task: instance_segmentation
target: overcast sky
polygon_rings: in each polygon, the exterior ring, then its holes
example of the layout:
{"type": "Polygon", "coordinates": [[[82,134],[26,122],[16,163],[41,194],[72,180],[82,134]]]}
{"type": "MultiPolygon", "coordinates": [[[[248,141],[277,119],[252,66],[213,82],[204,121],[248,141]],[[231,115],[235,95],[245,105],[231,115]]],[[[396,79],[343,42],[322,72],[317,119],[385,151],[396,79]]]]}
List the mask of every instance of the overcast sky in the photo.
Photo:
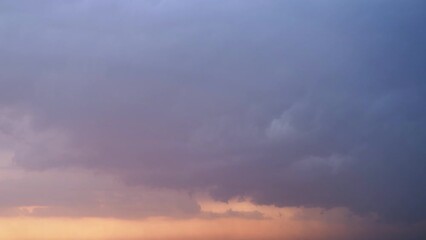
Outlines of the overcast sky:
{"type": "MultiPolygon", "coordinates": [[[[44,0],[39,1],[5,0],[0,3],[0,218],[9,223],[21,215],[43,222],[46,217],[77,219],[89,217],[135,222],[157,217],[167,217],[168,221],[207,221],[205,229],[223,219],[241,220],[242,227],[248,219],[263,221],[271,211],[303,211],[303,220],[292,215],[289,225],[299,223],[294,229],[307,227],[313,220],[331,228],[312,235],[286,235],[278,230],[275,235],[247,235],[246,239],[273,239],[291,236],[306,239],[354,239],[362,233],[363,239],[389,239],[389,231],[395,239],[423,239],[426,235],[418,226],[426,222],[426,107],[426,2],[422,0],[254,0],[250,1],[226,0],[145,0],[44,0]],[[224,213],[205,209],[206,201],[216,204],[231,204],[224,213]],[[328,225],[333,218],[317,214],[317,210],[346,223],[344,231],[328,225]],[[241,201],[251,206],[250,211],[234,210],[232,201],[241,201]]],[[[221,228],[212,227],[207,238],[215,235],[234,239],[233,232],[221,236],[221,228]]],[[[25,238],[15,232],[5,233],[0,229],[0,234],[12,239],[25,238]]],[[[161,235],[161,239],[174,239],[170,236],[161,235]]],[[[185,235],[196,239],[200,235],[185,235]]],[[[19,227],[29,223],[15,223],[19,227]]]]}

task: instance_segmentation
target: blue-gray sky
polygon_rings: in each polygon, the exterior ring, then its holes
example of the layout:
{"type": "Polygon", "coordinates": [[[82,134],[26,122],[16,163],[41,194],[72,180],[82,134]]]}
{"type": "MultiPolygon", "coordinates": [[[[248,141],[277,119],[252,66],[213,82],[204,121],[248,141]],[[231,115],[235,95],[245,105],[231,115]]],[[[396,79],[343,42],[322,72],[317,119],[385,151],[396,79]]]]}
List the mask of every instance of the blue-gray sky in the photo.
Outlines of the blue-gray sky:
{"type": "MultiPolygon", "coordinates": [[[[280,207],[346,208],[358,215],[377,214],[380,221],[391,224],[416,224],[426,221],[426,147],[426,80],[426,3],[421,0],[367,0],[239,1],[234,0],[200,1],[114,1],[110,0],[38,1],[6,1],[0,1],[0,150],[13,153],[13,165],[29,174],[66,169],[79,169],[113,176],[123,183],[123,189],[135,187],[195,193],[208,192],[216,201],[225,201],[237,197],[247,197],[257,204],[272,205],[280,207]]],[[[35,190],[33,194],[11,193],[7,200],[0,200],[0,206],[7,207],[24,199],[26,205],[55,205],[55,200],[43,200],[35,190]]],[[[181,209],[188,214],[198,211],[196,204],[188,200],[181,209]]],[[[115,217],[122,217],[134,212],[131,207],[106,214],[115,217]]],[[[80,200],[63,197],[56,200],[66,205],[80,200]]],[[[133,201],[129,197],[119,201],[133,201]]],[[[43,188],[42,182],[34,188],[43,188]]]]}

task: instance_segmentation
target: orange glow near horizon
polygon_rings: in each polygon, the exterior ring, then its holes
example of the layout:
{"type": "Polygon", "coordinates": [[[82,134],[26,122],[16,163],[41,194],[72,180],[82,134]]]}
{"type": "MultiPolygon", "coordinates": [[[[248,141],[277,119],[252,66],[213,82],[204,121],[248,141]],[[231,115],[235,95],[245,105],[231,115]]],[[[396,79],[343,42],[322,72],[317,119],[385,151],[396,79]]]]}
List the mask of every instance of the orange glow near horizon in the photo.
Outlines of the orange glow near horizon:
{"type": "MultiPolygon", "coordinates": [[[[253,240],[257,239],[274,240],[290,240],[299,238],[320,240],[324,239],[343,239],[347,236],[363,236],[369,229],[364,219],[355,217],[348,222],[345,220],[348,213],[346,209],[338,209],[330,210],[325,213],[320,209],[286,208],[280,208],[273,206],[264,206],[256,205],[248,201],[240,201],[234,200],[227,203],[217,202],[209,200],[199,202],[203,215],[192,218],[173,218],[159,217],[136,220],[129,220],[105,218],[56,218],[20,217],[0,218],[0,239],[14,240],[55,239],[113,240],[134,240],[138,239],[151,240],[211,240],[215,239],[234,240],[253,240]],[[244,213],[256,212],[261,213],[260,217],[245,217],[244,213]],[[231,211],[242,215],[225,215],[231,211]]],[[[36,212],[37,207],[31,209],[36,212]]]]}
{"type": "Polygon", "coordinates": [[[223,239],[291,239],[305,235],[310,232],[315,232],[315,235],[323,237],[314,239],[324,239],[331,236],[337,237],[346,231],[338,226],[325,226],[319,223],[310,224],[293,222],[285,222],[269,220],[238,219],[234,218],[220,219],[193,219],[181,220],[160,218],[156,218],[139,221],[128,221],[112,219],[89,219],[35,218],[10,218],[0,220],[0,239],[18,240],[49,239],[85,239],[89,240],[102,239],[106,240],[127,239],[223,239]]]}

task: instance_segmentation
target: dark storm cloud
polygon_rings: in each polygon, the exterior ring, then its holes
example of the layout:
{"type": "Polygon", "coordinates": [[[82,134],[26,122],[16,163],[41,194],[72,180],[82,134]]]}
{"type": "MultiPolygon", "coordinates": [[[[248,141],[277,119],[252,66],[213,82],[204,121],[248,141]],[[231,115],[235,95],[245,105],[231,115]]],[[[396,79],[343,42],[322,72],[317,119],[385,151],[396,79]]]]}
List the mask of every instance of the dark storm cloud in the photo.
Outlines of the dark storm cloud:
{"type": "Polygon", "coordinates": [[[195,190],[209,188],[219,200],[241,195],[253,197],[256,202],[288,206],[348,207],[359,212],[376,212],[388,220],[404,220],[417,221],[426,219],[426,193],[423,189],[426,169],[424,144],[426,140],[425,82],[426,34],[423,28],[425,4],[421,1],[335,1],[42,1],[38,4],[21,1],[1,3],[0,18],[0,106],[20,109],[34,115],[37,129],[59,129],[67,133],[72,142],[67,147],[81,152],[77,157],[64,154],[43,152],[51,149],[31,149],[16,153],[16,161],[22,166],[33,169],[67,166],[85,167],[120,174],[128,183],[195,190]]]}

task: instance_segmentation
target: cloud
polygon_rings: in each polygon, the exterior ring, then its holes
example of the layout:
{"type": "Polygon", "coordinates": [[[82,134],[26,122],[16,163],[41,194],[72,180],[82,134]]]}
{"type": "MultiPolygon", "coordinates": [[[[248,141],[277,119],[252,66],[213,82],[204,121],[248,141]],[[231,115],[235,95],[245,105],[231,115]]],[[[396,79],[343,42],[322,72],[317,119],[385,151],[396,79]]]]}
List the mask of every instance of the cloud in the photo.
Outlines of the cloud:
{"type": "MultiPolygon", "coordinates": [[[[17,165],[28,170],[60,168],[82,168],[117,175],[130,186],[145,186],[194,191],[209,189],[217,199],[226,200],[236,196],[250,196],[257,203],[328,208],[347,207],[360,213],[375,212],[387,221],[424,221],[426,217],[426,193],[423,188],[425,165],[423,143],[426,139],[424,102],[426,86],[424,82],[425,35],[420,24],[424,20],[423,1],[398,2],[286,1],[210,1],[206,2],[140,1],[44,1],[35,5],[16,1],[5,5],[0,15],[0,63],[4,70],[0,74],[0,106],[24,114],[2,122],[1,142],[6,141],[17,165]],[[23,133],[17,130],[22,122],[23,133]]],[[[3,110],[0,119],[9,118],[3,110]]]]}
{"type": "Polygon", "coordinates": [[[21,170],[1,170],[0,186],[3,196],[0,202],[0,214],[4,217],[29,217],[40,218],[44,217],[83,218],[97,218],[140,219],[163,216],[177,219],[193,217],[199,215],[200,211],[198,203],[186,192],[167,189],[155,189],[137,186],[133,187],[124,185],[114,178],[103,174],[79,170],[53,170],[29,173],[21,170]]]}

